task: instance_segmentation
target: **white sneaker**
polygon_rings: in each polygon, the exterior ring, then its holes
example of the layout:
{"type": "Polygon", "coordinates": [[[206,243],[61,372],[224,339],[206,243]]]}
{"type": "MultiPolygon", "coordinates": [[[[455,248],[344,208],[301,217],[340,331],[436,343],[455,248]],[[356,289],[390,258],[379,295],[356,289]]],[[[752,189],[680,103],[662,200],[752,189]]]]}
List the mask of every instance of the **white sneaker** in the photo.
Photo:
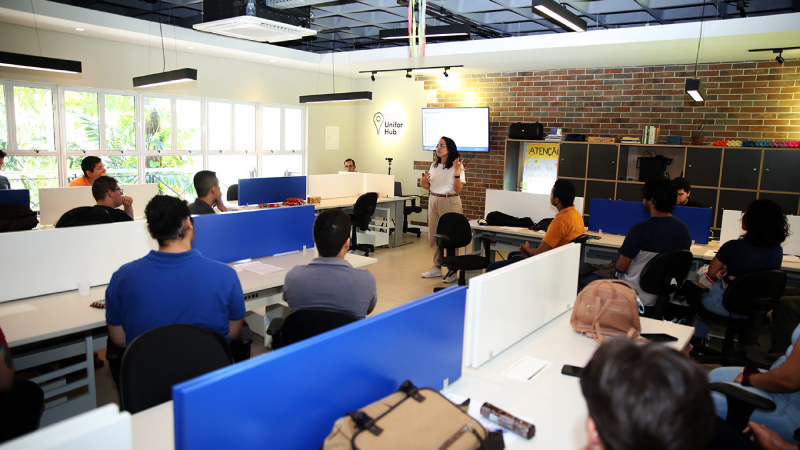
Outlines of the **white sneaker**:
{"type": "Polygon", "coordinates": [[[425,278],[437,278],[442,277],[442,273],[440,268],[434,266],[428,271],[424,273],[422,273],[422,277],[425,278]]]}
{"type": "Polygon", "coordinates": [[[443,281],[445,283],[452,283],[458,280],[458,272],[453,270],[450,270],[447,275],[444,276],[443,281]]]}

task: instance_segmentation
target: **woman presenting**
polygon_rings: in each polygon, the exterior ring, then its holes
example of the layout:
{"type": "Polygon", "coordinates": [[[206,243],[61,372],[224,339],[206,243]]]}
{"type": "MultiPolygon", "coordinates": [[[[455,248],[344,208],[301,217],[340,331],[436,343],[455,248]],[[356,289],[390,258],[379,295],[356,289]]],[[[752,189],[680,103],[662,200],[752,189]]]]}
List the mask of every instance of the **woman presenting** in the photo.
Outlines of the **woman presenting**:
{"type": "MultiPolygon", "coordinates": [[[[436,162],[432,164],[430,170],[422,177],[420,185],[430,191],[428,206],[428,221],[429,245],[433,252],[433,267],[428,271],[422,274],[422,278],[430,278],[443,277],[440,261],[440,253],[434,236],[439,219],[443,215],[450,212],[456,212],[463,215],[461,200],[459,196],[465,182],[464,173],[467,169],[462,165],[455,141],[447,137],[442,137],[436,148],[436,162]]],[[[451,283],[457,280],[457,273],[454,272],[443,278],[444,283],[451,283]]]]}

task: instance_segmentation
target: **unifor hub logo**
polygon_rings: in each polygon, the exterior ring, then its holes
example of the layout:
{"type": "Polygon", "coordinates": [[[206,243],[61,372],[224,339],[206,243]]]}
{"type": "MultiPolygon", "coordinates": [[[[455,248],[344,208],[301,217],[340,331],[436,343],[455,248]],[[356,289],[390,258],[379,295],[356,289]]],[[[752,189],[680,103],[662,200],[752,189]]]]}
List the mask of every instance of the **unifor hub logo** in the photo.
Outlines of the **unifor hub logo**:
{"type": "Polygon", "coordinates": [[[401,121],[395,119],[390,116],[386,116],[380,112],[376,112],[373,117],[373,122],[376,128],[377,135],[397,135],[404,125],[401,121]]]}

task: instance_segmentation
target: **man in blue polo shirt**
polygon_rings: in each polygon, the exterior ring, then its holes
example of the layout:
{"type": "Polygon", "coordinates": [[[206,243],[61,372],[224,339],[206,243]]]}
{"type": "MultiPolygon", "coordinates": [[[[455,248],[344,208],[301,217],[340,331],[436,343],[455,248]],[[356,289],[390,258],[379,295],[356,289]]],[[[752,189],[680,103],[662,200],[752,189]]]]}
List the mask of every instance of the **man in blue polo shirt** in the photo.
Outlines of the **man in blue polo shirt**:
{"type": "Polygon", "coordinates": [[[124,265],[114,273],[106,291],[106,319],[111,339],[118,347],[125,347],[141,334],[158,327],[173,324],[191,324],[218,332],[230,340],[238,339],[242,327],[245,310],[242,287],[234,270],[226,265],[203,257],[198,250],[192,250],[194,230],[187,202],[175,197],[158,195],[149,202],[145,209],[149,232],[159,245],[159,251],[152,251],[144,257],[124,265]]]}
{"type": "Polygon", "coordinates": [[[323,212],[316,218],[313,229],[313,235],[317,250],[320,256],[314,259],[307,265],[297,265],[287,272],[284,284],[283,297],[292,311],[312,307],[338,309],[348,312],[360,318],[364,317],[374,309],[377,299],[375,278],[369,271],[362,269],[355,269],[344,258],[350,248],[350,238],[351,222],[349,216],[340,209],[331,209],[323,212]]]}

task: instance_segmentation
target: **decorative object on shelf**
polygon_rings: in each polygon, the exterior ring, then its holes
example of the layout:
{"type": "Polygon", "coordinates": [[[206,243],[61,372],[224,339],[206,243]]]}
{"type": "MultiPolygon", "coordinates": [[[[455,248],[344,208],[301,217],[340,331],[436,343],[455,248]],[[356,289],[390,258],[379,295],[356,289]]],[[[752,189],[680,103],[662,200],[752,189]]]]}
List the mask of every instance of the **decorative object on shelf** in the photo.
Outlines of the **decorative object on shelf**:
{"type": "Polygon", "coordinates": [[[642,135],[641,142],[644,144],[657,144],[660,136],[660,127],[654,126],[645,126],[642,131],[642,135]]]}
{"type": "Polygon", "coordinates": [[[726,140],[728,148],[729,147],[742,147],[743,140],[728,140],[727,142],[726,140]]]}
{"type": "Polygon", "coordinates": [[[705,124],[706,123],[702,123],[696,130],[692,132],[691,140],[693,145],[701,145],[703,144],[703,140],[704,138],[702,134],[705,124]]]}
{"type": "Polygon", "coordinates": [[[726,141],[721,140],[719,141],[714,141],[716,142],[712,143],[712,146],[721,146],[725,147],[729,146],[729,141],[725,140],[726,141]]]}
{"type": "Polygon", "coordinates": [[[741,145],[743,147],[775,148],[800,148],[800,141],[795,141],[781,142],[761,140],[762,141],[744,140],[741,145]]]}
{"type": "Polygon", "coordinates": [[[592,136],[588,137],[588,142],[593,143],[615,143],[615,138],[611,137],[595,136],[592,136]]]}
{"type": "Polygon", "coordinates": [[[668,136],[667,139],[667,145],[681,145],[682,141],[682,140],[681,136],[668,136]]]}

